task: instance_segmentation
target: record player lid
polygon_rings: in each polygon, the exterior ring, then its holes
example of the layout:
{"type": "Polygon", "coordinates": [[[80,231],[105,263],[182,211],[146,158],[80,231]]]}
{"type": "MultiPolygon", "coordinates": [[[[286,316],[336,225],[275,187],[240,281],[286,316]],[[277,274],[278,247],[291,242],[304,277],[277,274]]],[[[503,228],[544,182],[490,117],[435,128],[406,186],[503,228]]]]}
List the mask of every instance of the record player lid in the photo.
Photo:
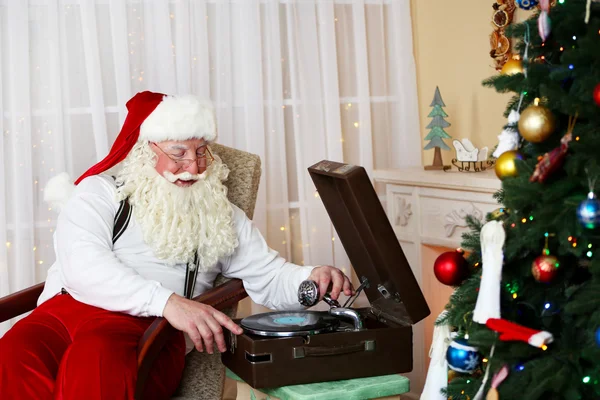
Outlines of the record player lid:
{"type": "Polygon", "coordinates": [[[369,286],[365,291],[372,307],[396,320],[406,320],[406,314],[410,320],[408,323],[415,324],[429,315],[430,311],[422,292],[380,201],[364,167],[324,160],[308,168],[309,173],[354,269],[359,277],[365,276],[369,281],[369,286]]]}

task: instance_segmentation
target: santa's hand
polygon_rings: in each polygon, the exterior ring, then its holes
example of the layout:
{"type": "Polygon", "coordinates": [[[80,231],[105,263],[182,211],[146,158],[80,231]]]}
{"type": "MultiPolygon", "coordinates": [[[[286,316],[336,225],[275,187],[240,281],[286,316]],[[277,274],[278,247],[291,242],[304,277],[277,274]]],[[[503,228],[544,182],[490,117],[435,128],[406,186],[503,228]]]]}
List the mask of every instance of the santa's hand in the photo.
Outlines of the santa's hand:
{"type": "Polygon", "coordinates": [[[319,300],[321,300],[326,293],[331,282],[332,286],[330,293],[330,297],[334,300],[337,300],[342,290],[346,296],[350,296],[354,294],[354,291],[348,277],[339,269],[329,266],[320,266],[313,269],[308,279],[316,282],[319,287],[319,300]]]}
{"type": "Polygon", "coordinates": [[[214,342],[222,353],[227,350],[222,327],[225,327],[235,334],[240,334],[244,331],[226,315],[210,306],[190,300],[176,294],[172,294],[168,300],[163,312],[163,316],[171,325],[177,329],[187,333],[198,351],[202,352],[204,347],[209,354],[213,353],[214,342]]]}

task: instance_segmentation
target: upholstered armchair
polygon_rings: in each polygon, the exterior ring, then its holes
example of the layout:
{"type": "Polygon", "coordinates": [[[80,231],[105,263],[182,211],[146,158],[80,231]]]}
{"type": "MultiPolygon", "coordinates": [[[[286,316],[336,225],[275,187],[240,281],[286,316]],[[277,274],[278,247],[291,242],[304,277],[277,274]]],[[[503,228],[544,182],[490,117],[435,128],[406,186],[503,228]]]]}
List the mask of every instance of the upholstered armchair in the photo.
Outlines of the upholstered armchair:
{"type": "MultiPolygon", "coordinates": [[[[228,179],[225,183],[228,188],[228,196],[231,202],[239,207],[252,219],[255,206],[261,172],[260,158],[256,155],[220,145],[215,144],[210,147],[214,154],[218,155],[229,168],[230,172],[228,179]]],[[[221,399],[225,380],[225,370],[218,351],[211,355],[193,350],[187,357],[183,377],[176,394],[176,398],[212,400],[221,399]]],[[[141,400],[149,372],[156,357],[174,328],[163,318],[157,318],[144,334],[138,345],[138,377],[135,398],[141,400]]],[[[193,299],[210,305],[233,317],[237,309],[237,303],[247,296],[241,281],[237,279],[227,279],[219,274],[213,289],[193,299]]],[[[36,307],[37,300],[43,289],[45,283],[41,283],[0,299],[0,323],[32,310],[36,307]]]]}

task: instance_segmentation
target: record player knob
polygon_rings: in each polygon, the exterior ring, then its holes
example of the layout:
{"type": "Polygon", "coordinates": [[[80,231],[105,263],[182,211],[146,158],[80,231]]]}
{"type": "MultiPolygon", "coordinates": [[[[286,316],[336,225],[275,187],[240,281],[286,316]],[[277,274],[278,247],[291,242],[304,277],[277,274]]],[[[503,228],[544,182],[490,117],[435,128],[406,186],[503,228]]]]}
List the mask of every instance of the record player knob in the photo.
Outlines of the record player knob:
{"type": "Polygon", "coordinates": [[[298,300],[300,304],[307,307],[311,307],[318,303],[319,299],[319,293],[318,286],[315,281],[309,280],[304,280],[300,285],[298,291],[298,300]]]}
{"type": "MultiPolygon", "coordinates": [[[[320,295],[318,286],[316,282],[311,280],[304,280],[300,285],[298,292],[298,299],[301,305],[308,307],[311,307],[318,303],[320,295]]],[[[332,286],[331,283],[328,291],[323,297],[323,301],[325,301],[329,306],[333,308],[337,307],[341,307],[338,301],[332,299],[330,296],[329,290],[331,290],[332,286]]]]}

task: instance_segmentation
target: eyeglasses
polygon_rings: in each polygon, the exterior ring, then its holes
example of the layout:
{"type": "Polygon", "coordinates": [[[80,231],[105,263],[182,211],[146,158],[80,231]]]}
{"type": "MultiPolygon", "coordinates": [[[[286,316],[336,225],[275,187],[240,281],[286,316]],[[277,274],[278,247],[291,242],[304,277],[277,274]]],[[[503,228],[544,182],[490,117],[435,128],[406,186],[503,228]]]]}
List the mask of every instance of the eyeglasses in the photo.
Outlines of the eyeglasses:
{"type": "Polygon", "coordinates": [[[165,152],[163,149],[154,142],[150,142],[177,165],[181,169],[187,169],[192,163],[196,162],[198,166],[199,170],[205,170],[214,162],[214,158],[207,145],[204,153],[197,155],[196,159],[188,159],[178,158],[165,152]]]}

